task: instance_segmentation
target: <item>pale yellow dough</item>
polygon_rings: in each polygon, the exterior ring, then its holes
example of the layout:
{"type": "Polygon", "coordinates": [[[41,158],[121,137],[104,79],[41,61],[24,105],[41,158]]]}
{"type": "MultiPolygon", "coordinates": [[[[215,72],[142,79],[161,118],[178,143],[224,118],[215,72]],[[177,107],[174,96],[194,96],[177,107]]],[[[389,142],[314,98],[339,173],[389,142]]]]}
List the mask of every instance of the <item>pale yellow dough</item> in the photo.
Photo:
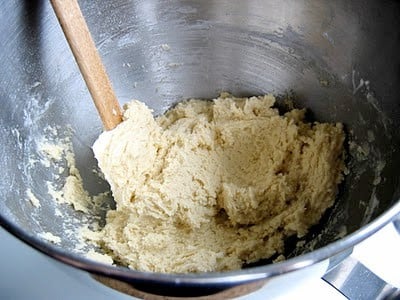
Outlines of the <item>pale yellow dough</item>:
{"type": "Polygon", "coordinates": [[[138,101],[132,101],[126,107],[123,121],[116,129],[101,134],[93,148],[100,167],[111,187],[118,208],[108,212],[106,225],[101,233],[101,243],[111,253],[116,261],[138,270],[176,273],[232,270],[240,268],[245,263],[253,262],[282,252],[285,238],[294,234],[300,237],[307,233],[310,226],[317,223],[325,210],[333,204],[344,169],[343,154],[344,133],[341,124],[303,123],[305,110],[293,110],[283,116],[273,106],[275,99],[272,95],[239,99],[223,93],[219,98],[212,101],[194,100],[183,102],[155,120],[150,109],[138,101]]]}

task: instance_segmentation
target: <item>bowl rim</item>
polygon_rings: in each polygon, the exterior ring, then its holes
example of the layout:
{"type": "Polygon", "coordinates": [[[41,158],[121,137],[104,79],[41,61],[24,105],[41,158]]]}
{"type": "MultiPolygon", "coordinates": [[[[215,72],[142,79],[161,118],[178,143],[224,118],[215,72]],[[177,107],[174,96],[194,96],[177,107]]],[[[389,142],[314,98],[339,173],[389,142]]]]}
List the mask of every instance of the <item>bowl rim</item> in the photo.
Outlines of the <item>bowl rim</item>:
{"type": "Polygon", "coordinates": [[[379,216],[350,234],[340,239],[320,248],[304,254],[277,263],[260,266],[256,266],[238,270],[221,272],[188,273],[182,274],[160,273],[139,271],[120,266],[110,265],[88,259],[79,254],[70,252],[63,249],[34,235],[29,234],[17,225],[0,213],[0,225],[11,234],[33,248],[58,261],[87,272],[112,278],[130,283],[137,282],[142,282],[168,284],[178,284],[181,286],[203,286],[212,284],[214,286],[232,286],[269,278],[293,272],[302,269],[331,258],[343,252],[347,251],[351,253],[352,248],[359,243],[373,234],[400,215],[400,200],[399,200],[379,216]]]}

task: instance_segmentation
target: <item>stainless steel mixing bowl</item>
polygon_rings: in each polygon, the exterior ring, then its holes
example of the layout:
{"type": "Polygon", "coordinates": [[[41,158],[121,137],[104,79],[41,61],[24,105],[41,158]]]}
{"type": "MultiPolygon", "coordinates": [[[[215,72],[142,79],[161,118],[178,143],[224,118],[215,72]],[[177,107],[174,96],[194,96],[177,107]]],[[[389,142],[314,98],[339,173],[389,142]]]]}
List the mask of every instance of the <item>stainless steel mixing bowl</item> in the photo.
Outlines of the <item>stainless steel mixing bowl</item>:
{"type": "MultiPolygon", "coordinates": [[[[257,95],[271,92],[293,100],[295,106],[310,108],[309,119],[344,123],[348,134],[348,164],[350,172],[346,177],[335,205],[304,240],[305,248],[296,250],[288,240],[288,261],[275,264],[266,262],[235,272],[179,275],[146,273],[96,263],[85,258],[76,249],[77,237],[70,233],[84,223],[104,215],[104,211],[94,211],[86,216],[67,205],[59,204],[49,195],[46,182],[54,179],[51,168],[31,161],[39,156],[36,143],[49,134],[48,126],[57,129],[57,139],[71,135],[77,163],[87,190],[94,194],[108,189],[108,185],[91,172],[97,166],[90,147],[103,128],[60,28],[48,1],[1,1],[0,20],[0,100],[0,169],[2,173],[0,184],[0,221],[4,227],[34,247],[57,259],[101,276],[117,279],[153,293],[175,295],[207,295],[242,284],[264,285],[277,275],[291,275],[300,270],[307,270],[327,260],[329,264],[324,270],[334,265],[355,245],[395,218],[399,211],[400,129],[400,1],[322,1],[316,0],[250,1],[161,1],[151,0],[79,1],[121,104],[133,98],[142,100],[158,114],[178,101],[192,97],[213,98],[221,91],[228,91],[236,95],[257,95]],[[45,231],[62,238],[60,243],[55,245],[37,236],[45,231]],[[28,189],[40,200],[41,207],[33,206],[27,194],[28,189]]],[[[64,179],[63,175],[57,182],[61,185],[64,179]]]]}

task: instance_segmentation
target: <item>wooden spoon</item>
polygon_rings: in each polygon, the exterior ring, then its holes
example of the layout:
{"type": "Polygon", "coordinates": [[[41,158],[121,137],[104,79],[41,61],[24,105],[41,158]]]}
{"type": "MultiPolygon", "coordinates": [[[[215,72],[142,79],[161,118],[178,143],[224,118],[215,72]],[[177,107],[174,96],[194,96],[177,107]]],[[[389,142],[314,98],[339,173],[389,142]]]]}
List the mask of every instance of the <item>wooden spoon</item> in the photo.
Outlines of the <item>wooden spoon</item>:
{"type": "Polygon", "coordinates": [[[56,15],[63,30],[90,93],[106,130],[110,130],[116,127],[122,120],[122,116],[121,109],[105,69],[102,63],[79,6],[77,0],[50,0],[56,15]]]}

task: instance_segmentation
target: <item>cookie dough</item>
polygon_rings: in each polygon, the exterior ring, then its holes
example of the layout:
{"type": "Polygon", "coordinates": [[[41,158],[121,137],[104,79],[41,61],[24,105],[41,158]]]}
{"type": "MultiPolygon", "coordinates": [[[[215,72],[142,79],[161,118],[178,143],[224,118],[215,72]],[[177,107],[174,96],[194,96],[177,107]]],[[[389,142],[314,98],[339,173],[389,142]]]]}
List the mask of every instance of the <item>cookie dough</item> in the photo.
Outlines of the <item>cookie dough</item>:
{"type": "Polygon", "coordinates": [[[238,269],[245,263],[250,263],[282,253],[285,238],[292,235],[303,236],[311,226],[317,223],[326,209],[333,205],[344,168],[343,155],[344,132],[341,124],[309,123],[304,122],[305,110],[295,109],[282,115],[273,106],[276,99],[271,95],[247,98],[236,98],[228,94],[223,94],[213,101],[191,100],[180,103],[160,117],[154,118],[151,110],[139,101],[132,101],[125,107],[124,120],[116,129],[101,134],[93,147],[99,165],[111,187],[117,209],[108,212],[107,223],[101,232],[101,244],[113,257],[115,261],[137,270],[176,273],[218,271],[238,269]]]}

